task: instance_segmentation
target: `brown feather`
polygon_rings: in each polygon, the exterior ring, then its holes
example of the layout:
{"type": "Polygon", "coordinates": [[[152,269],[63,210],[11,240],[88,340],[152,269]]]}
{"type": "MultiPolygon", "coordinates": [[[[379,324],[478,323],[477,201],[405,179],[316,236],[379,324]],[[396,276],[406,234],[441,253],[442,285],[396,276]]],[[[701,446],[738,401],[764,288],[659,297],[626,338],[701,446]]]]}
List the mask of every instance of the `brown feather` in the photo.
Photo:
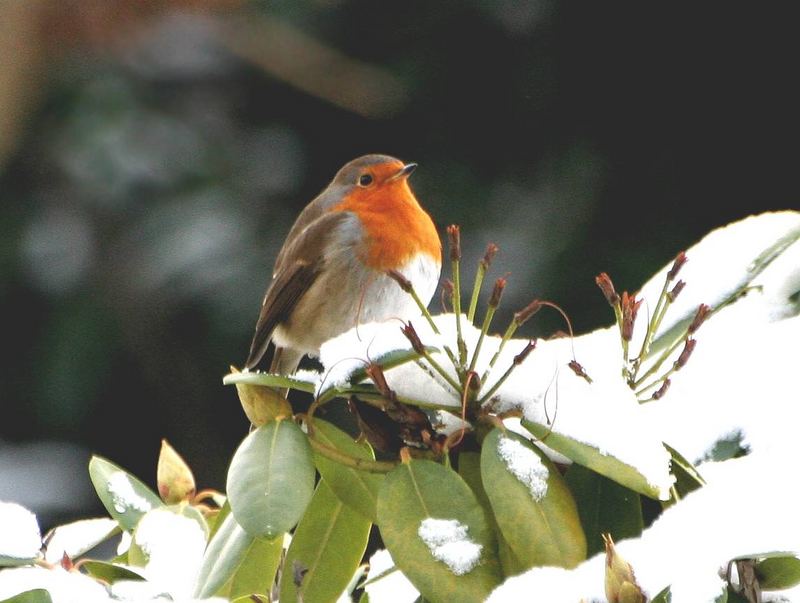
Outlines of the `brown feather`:
{"type": "Polygon", "coordinates": [[[274,329],[280,324],[290,318],[292,310],[309,289],[324,266],[325,259],[324,255],[329,236],[341,221],[347,219],[347,215],[342,212],[324,214],[311,222],[287,240],[279,255],[274,276],[265,294],[245,367],[250,370],[258,364],[266,352],[274,329]]]}

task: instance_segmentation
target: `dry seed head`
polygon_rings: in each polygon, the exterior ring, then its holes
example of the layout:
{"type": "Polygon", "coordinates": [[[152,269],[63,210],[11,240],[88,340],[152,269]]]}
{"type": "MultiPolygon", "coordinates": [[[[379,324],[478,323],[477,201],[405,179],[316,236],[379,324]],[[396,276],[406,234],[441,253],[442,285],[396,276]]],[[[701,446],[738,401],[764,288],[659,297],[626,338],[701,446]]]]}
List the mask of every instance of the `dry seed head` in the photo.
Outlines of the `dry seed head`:
{"type": "Polygon", "coordinates": [[[494,308],[498,307],[505,287],[507,282],[505,278],[501,277],[496,280],[493,290],[488,303],[490,307],[494,308]]]}
{"type": "Polygon", "coordinates": [[[688,329],[688,334],[694,334],[700,327],[707,318],[711,310],[709,306],[705,304],[700,304],[694,317],[688,329]]]}
{"type": "Polygon", "coordinates": [[[451,261],[460,261],[461,257],[460,232],[460,227],[457,225],[449,225],[447,229],[448,238],[450,250],[450,257],[451,261]]]}
{"type": "Polygon", "coordinates": [[[485,271],[490,267],[494,257],[499,249],[497,245],[491,242],[487,247],[486,251],[481,261],[482,265],[485,271]]]}
{"type": "Polygon", "coordinates": [[[670,281],[674,280],[680,270],[688,259],[685,252],[681,251],[676,257],[674,261],[672,266],[667,275],[667,280],[670,281]]]}
{"type": "Polygon", "coordinates": [[[679,280],[674,286],[667,294],[667,296],[670,302],[674,302],[675,300],[686,285],[685,281],[679,280]]]}
{"type": "Polygon", "coordinates": [[[695,339],[691,338],[687,338],[683,349],[681,353],[675,363],[675,369],[678,370],[686,365],[697,343],[695,339]]]}
{"type": "Polygon", "coordinates": [[[412,282],[408,279],[397,270],[392,269],[387,271],[387,275],[391,278],[396,281],[403,291],[407,293],[411,292],[413,288],[412,282]]]}
{"type": "Polygon", "coordinates": [[[539,311],[543,305],[541,301],[537,300],[533,300],[524,308],[514,314],[514,322],[519,326],[525,323],[528,319],[539,311]]]}
{"type": "Polygon", "coordinates": [[[607,273],[601,272],[595,279],[596,283],[601,290],[608,303],[613,307],[616,307],[620,300],[619,296],[616,292],[612,281],[607,273]]]}

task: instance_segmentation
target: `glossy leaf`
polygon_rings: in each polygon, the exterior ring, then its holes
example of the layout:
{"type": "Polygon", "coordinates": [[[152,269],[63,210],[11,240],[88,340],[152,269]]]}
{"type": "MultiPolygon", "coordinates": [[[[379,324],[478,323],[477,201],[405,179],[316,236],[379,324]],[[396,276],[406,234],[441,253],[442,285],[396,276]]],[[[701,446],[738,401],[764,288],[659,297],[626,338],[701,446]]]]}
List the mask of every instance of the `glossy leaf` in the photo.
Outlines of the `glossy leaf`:
{"type": "MultiPolygon", "coordinates": [[[[317,468],[329,487],[340,500],[372,522],[377,521],[377,504],[378,494],[385,477],[384,475],[363,471],[348,467],[315,453],[314,458],[317,468]]],[[[316,418],[313,423],[314,427],[314,437],[321,443],[355,458],[374,460],[374,452],[369,444],[356,442],[351,436],[328,422],[316,418]]]]}
{"type": "Polygon", "coordinates": [[[290,419],[263,425],[250,433],[236,451],[230,466],[227,478],[227,492],[233,514],[241,527],[254,537],[262,536],[274,538],[290,530],[301,518],[312,496],[316,472],[313,463],[311,449],[306,436],[290,419]]]}
{"type": "Polygon", "coordinates": [[[671,603],[672,599],[671,592],[671,588],[668,586],[654,596],[651,603],[671,603]]]}
{"type": "Polygon", "coordinates": [[[615,541],[640,535],[643,528],[641,501],[639,494],[581,465],[573,464],[566,473],[565,480],[576,502],[580,519],[587,541],[587,557],[591,557],[604,549],[601,534],[609,532],[615,541]]]}
{"type": "Polygon", "coordinates": [[[671,472],[675,476],[676,480],[674,485],[680,497],[682,498],[701,487],[706,483],[695,467],[676,450],[665,443],[664,445],[671,456],[671,472]]]}
{"type": "Polygon", "coordinates": [[[481,477],[501,532],[519,561],[526,567],[546,565],[572,568],[586,558],[586,542],[574,499],[557,469],[543,453],[526,439],[514,433],[494,429],[484,438],[481,454],[481,477]],[[505,437],[538,458],[547,471],[546,491],[537,496],[532,495],[531,488],[512,473],[499,448],[505,437]]]}
{"type": "Polygon", "coordinates": [[[229,599],[257,595],[265,596],[270,593],[281,558],[283,547],[283,536],[272,540],[261,537],[254,539],[246,551],[240,563],[231,577],[221,589],[215,594],[229,599]]]}
{"type": "Polygon", "coordinates": [[[423,460],[412,460],[399,466],[387,475],[378,499],[378,514],[381,536],[397,565],[427,599],[434,603],[456,601],[467,603],[483,601],[502,579],[498,561],[495,554],[496,542],[485,514],[476,497],[465,481],[453,471],[431,461],[423,460]],[[466,538],[481,547],[478,565],[458,576],[442,561],[436,559],[428,545],[420,538],[419,531],[423,521],[430,518],[453,520],[466,527],[466,538]]]}
{"type": "Polygon", "coordinates": [[[458,457],[458,472],[474,493],[485,512],[497,540],[498,552],[498,557],[505,576],[511,576],[521,573],[526,569],[513,552],[503,536],[498,526],[488,497],[483,486],[480,471],[480,452],[461,452],[458,457]]]}
{"type": "Polygon", "coordinates": [[[81,562],[81,569],[85,571],[89,576],[106,582],[112,584],[121,580],[129,580],[138,581],[146,579],[142,575],[130,568],[104,561],[94,560],[86,560],[81,562]]]}
{"type": "Polygon", "coordinates": [[[783,556],[781,557],[771,557],[758,561],[755,566],[756,575],[762,590],[781,590],[791,588],[800,584],[800,559],[793,556],[783,556]]]}
{"type": "Polygon", "coordinates": [[[293,389],[313,394],[316,388],[316,383],[282,375],[257,372],[236,372],[226,375],[223,379],[223,384],[227,385],[234,384],[244,384],[256,386],[265,386],[274,388],[289,389],[293,389]]]}
{"type": "Polygon", "coordinates": [[[159,496],[139,480],[108,460],[98,456],[93,456],[89,464],[89,475],[101,501],[112,518],[116,520],[127,531],[133,530],[140,519],[147,511],[164,506],[159,496]]]}
{"type": "Polygon", "coordinates": [[[562,454],[573,461],[591,469],[639,493],[654,499],[659,499],[659,490],[648,482],[646,478],[638,470],[614,457],[603,453],[596,447],[573,439],[568,436],[552,431],[550,426],[523,420],[522,425],[537,438],[546,438],[545,442],[548,447],[562,454]]]}
{"type": "Polygon", "coordinates": [[[348,585],[364,554],[369,536],[371,522],[341,501],[333,492],[323,478],[319,483],[303,518],[295,531],[285,559],[280,588],[280,601],[335,601],[348,585]],[[303,573],[300,587],[295,584],[296,568],[301,569],[303,573]]]}
{"type": "Polygon", "coordinates": [[[283,540],[282,536],[266,544],[260,539],[250,535],[239,525],[232,514],[228,513],[223,516],[218,528],[211,539],[206,549],[195,587],[195,596],[199,598],[211,597],[226,590],[233,591],[236,584],[250,584],[250,578],[260,567],[265,581],[271,581],[277,567],[275,557],[279,558],[283,540]],[[259,551],[264,556],[259,559],[259,553],[253,551],[259,551]],[[242,582],[236,582],[238,577],[242,582]]]}
{"type": "Polygon", "coordinates": [[[44,589],[35,589],[26,591],[13,596],[11,598],[5,599],[0,603],[52,603],[51,597],[48,591],[44,589]]]}

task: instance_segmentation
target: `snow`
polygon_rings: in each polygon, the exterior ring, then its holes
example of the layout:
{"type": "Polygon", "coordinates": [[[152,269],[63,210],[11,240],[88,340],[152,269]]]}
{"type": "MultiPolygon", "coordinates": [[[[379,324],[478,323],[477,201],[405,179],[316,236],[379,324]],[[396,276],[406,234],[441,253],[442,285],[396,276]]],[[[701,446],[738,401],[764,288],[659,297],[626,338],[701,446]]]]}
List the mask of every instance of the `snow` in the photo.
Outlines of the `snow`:
{"type": "Polygon", "coordinates": [[[145,512],[149,511],[152,507],[149,501],[136,493],[130,480],[124,472],[120,471],[115,471],[109,477],[107,483],[107,488],[112,500],[115,510],[120,513],[124,513],[128,509],[134,509],[138,511],[145,512]]]}
{"type": "Polygon", "coordinates": [[[473,569],[479,563],[482,546],[468,539],[468,527],[453,519],[426,518],[420,524],[418,531],[419,536],[429,549],[434,558],[442,562],[457,576],[464,575],[473,569]]]}
{"type": "Polygon", "coordinates": [[[206,536],[200,524],[193,519],[179,515],[167,509],[155,509],[144,515],[136,528],[134,540],[148,558],[143,572],[148,581],[157,587],[179,597],[186,597],[192,592],[201,564],[206,542],[206,536]]]}
{"type": "Polygon", "coordinates": [[[369,570],[364,588],[371,601],[386,603],[414,603],[419,598],[419,593],[402,572],[396,569],[391,571],[396,566],[388,550],[382,549],[375,552],[369,560],[369,570]]]}
{"type": "MultiPolygon", "coordinates": [[[[790,471],[782,473],[777,493],[775,475],[764,471],[764,463],[769,460],[778,467],[782,458],[761,459],[745,457],[718,463],[707,464],[705,474],[708,484],[665,511],[640,537],[616,543],[617,552],[631,565],[640,586],[651,597],[671,584],[673,603],[699,603],[712,600],[720,591],[719,571],[725,568],[730,560],[742,556],[755,556],[775,551],[800,552],[800,523],[793,521],[797,497],[800,493],[800,478],[790,471]]],[[[599,554],[572,570],[537,568],[508,580],[494,591],[489,601],[495,603],[520,600],[522,594],[541,593],[552,603],[573,602],[580,599],[604,601],[604,554],[599,554]]]]}
{"type": "Polygon", "coordinates": [[[106,589],[99,583],[85,575],[78,572],[70,572],[58,567],[51,569],[36,567],[26,567],[9,569],[0,571],[0,600],[4,600],[20,593],[36,589],[46,589],[49,593],[53,603],[97,603],[110,601],[106,589]]]}
{"type": "Polygon", "coordinates": [[[529,489],[532,499],[537,502],[543,499],[547,492],[547,482],[549,471],[536,453],[516,440],[506,437],[500,437],[497,446],[498,453],[512,474],[529,489]]]}
{"type": "Polygon", "coordinates": [[[60,562],[64,554],[73,559],[94,547],[118,527],[117,521],[107,518],[94,518],[96,519],[81,520],[57,527],[49,533],[46,539],[45,561],[55,564],[60,562]]]}
{"type": "MultiPolygon", "coordinates": [[[[692,315],[700,303],[714,306],[753,279],[758,277],[769,279],[765,274],[757,275],[757,260],[763,252],[782,239],[789,239],[800,235],[800,212],[783,211],[752,216],[713,231],[685,252],[689,260],[680,271],[677,278],[686,282],[686,287],[672,305],[661,326],[660,332],[665,332],[680,321],[692,315]]],[[[671,261],[643,286],[639,295],[645,299],[641,313],[654,309],[666,275],[672,265],[671,261]]],[[[798,257],[800,246],[795,241],[792,253],[788,255],[775,267],[769,266],[764,272],[771,271],[779,283],[787,285],[787,269],[793,269],[795,282],[800,276],[798,257]]],[[[644,321],[638,321],[634,341],[640,341],[643,334],[644,321]]],[[[777,303],[772,310],[776,316],[780,315],[782,304],[777,303]]]]}
{"type": "Polygon", "coordinates": [[[41,546],[41,533],[35,515],[20,505],[9,502],[0,502],[0,557],[23,560],[32,559],[38,557],[41,546]]]}

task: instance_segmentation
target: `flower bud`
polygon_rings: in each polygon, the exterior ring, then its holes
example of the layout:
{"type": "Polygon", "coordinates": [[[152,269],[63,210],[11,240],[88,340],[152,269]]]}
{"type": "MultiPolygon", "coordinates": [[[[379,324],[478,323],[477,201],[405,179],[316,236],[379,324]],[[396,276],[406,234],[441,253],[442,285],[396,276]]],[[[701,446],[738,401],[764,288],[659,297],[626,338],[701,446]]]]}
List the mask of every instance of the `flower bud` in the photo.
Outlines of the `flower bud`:
{"type": "MultiPolygon", "coordinates": [[[[293,413],[291,406],[283,395],[277,390],[267,386],[236,383],[237,392],[243,409],[251,424],[257,427],[280,418],[291,417],[293,413]]],[[[231,366],[231,373],[240,372],[231,366]]]]}
{"type": "Polygon", "coordinates": [[[196,490],[194,477],[190,468],[179,454],[163,438],[157,468],[157,482],[159,495],[166,504],[174,504],[189,500],[194,497],[196,490]]]}
{"type": "Polygon", "coordinates": [[[632,567],[616,551],[610,534],[603,534],[602,537],[604,541],[606,554],[605,575],[605,593],[609,603],[644,603],[647,599],[636,581],[632,567]]]}

